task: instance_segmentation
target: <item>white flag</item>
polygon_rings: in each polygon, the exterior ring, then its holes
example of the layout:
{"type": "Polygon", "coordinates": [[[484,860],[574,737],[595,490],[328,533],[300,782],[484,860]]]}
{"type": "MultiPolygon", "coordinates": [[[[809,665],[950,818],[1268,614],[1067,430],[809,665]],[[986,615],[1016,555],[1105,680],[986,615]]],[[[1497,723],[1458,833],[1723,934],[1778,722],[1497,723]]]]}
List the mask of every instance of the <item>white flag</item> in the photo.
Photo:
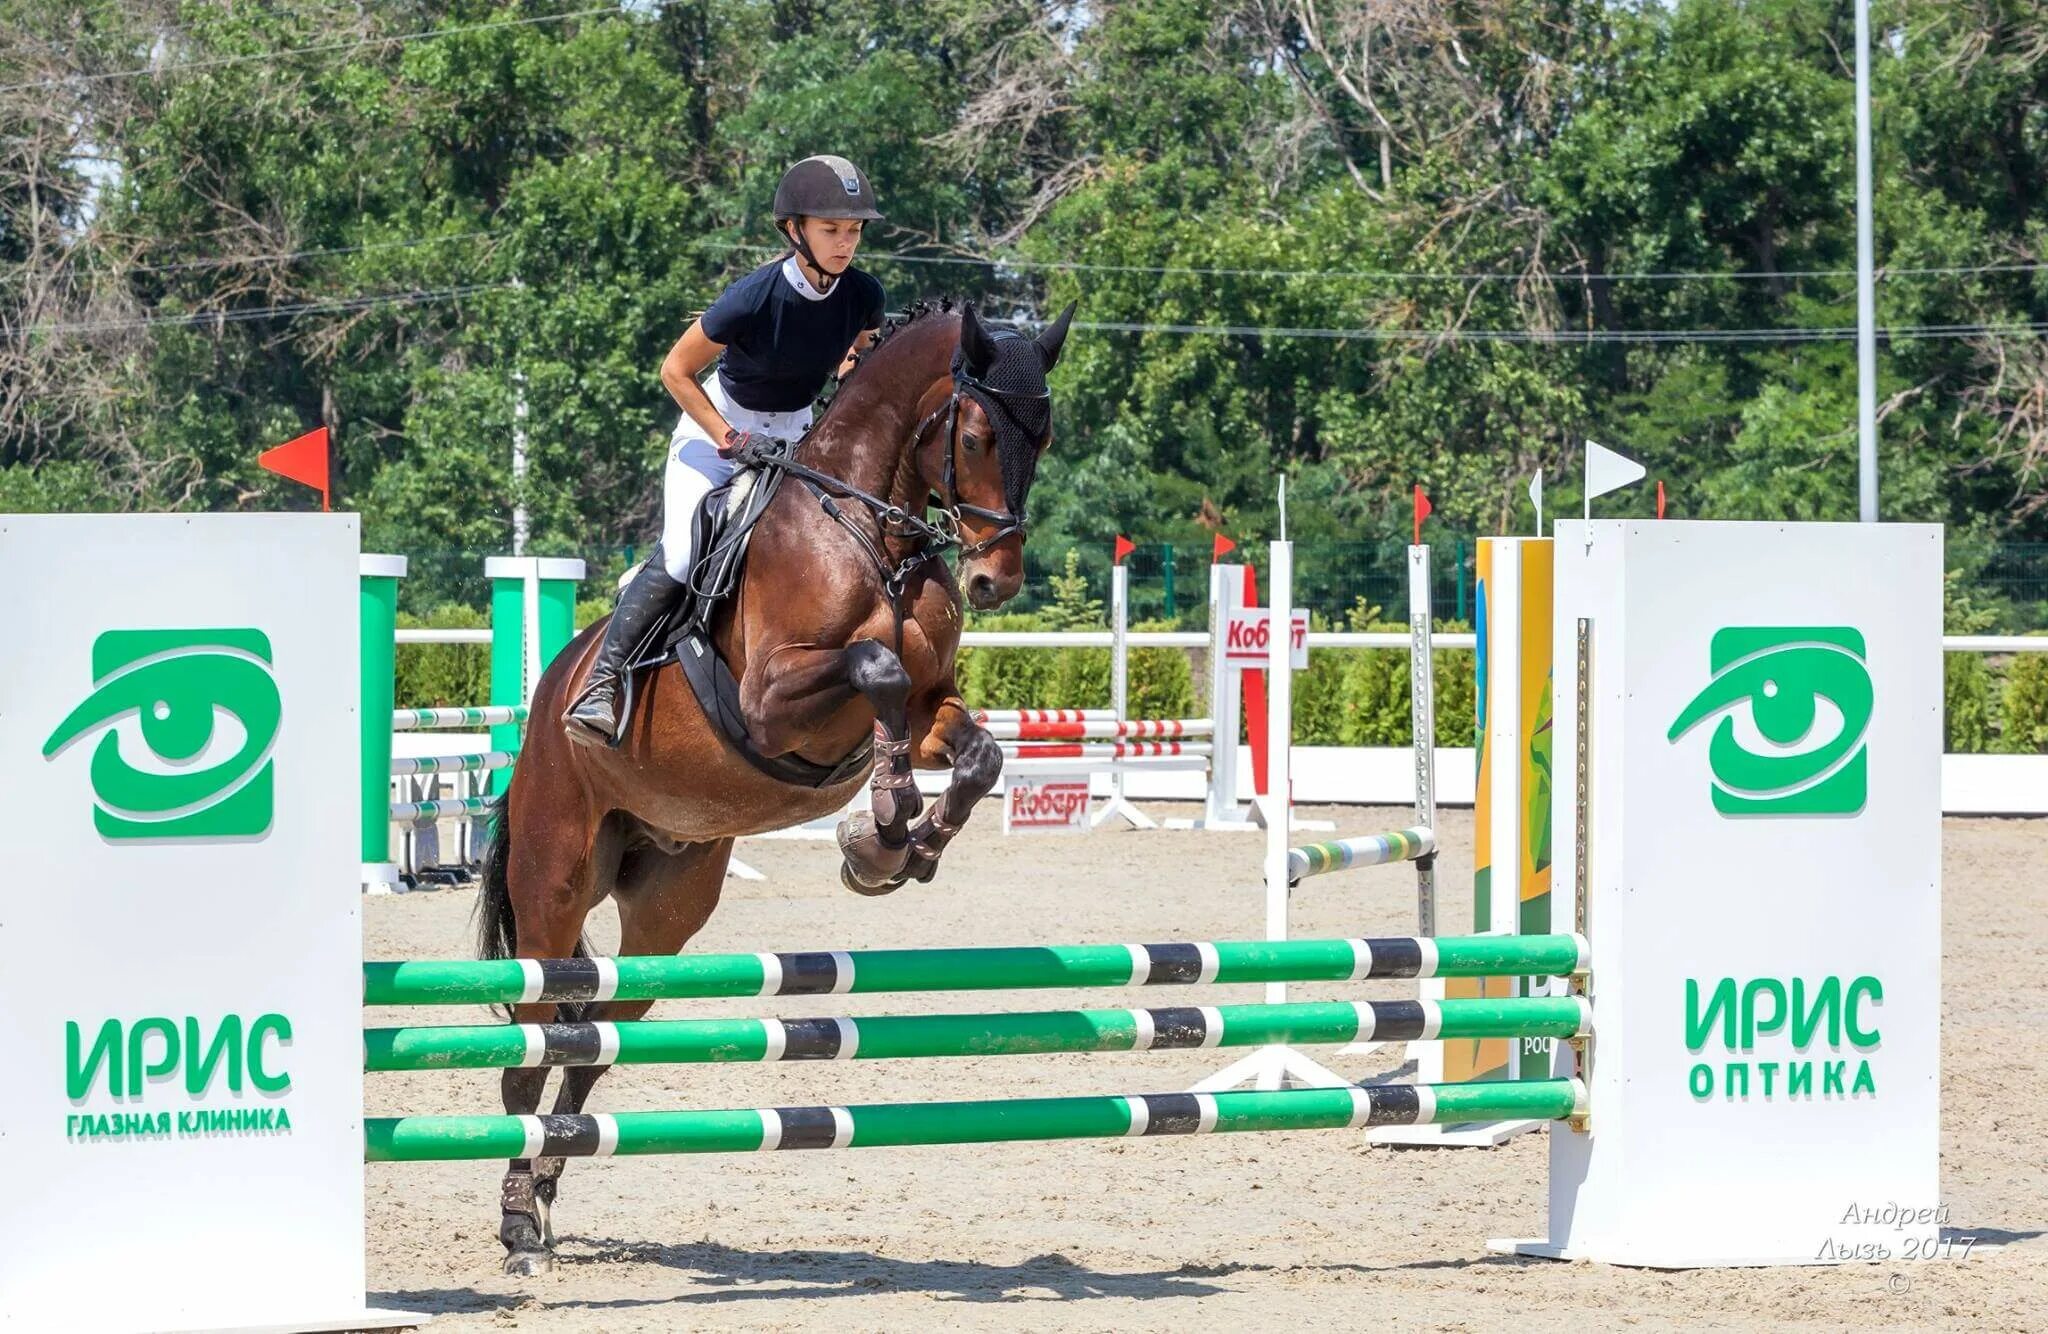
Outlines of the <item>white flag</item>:
{"type": "Polygon", "coordinates": [[[1543,533],[1543,477],[1540,469],[1533,477],[1529,487],[1529,494],[1536,517],[1536,536],[1540,538],[1543,533]]]}
{"type": "Polygon", "coordinates": [[[1646,467],[1614,451],[1588,440],[1586,462],[1586,518],[1590,519],[1590,499],[1638,482],[1646,476],[1646,467]]]}

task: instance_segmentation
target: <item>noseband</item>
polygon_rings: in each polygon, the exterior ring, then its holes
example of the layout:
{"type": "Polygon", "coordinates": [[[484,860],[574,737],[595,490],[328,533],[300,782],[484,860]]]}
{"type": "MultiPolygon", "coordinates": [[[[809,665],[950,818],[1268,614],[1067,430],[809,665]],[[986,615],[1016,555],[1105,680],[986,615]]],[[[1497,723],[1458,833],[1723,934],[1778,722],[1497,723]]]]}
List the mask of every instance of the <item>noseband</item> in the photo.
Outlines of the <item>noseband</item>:
{"type": "MultiPolygon", "coordinates": [[[[1026,439],[1033,438],[1011,407],[1011,401],[1045,401],[1050,399],[1050,389],[1034,392],[997,389],[957,367],[952,375],[953,387],[946,404],[930,413],[919,426],[915,438],[922,439],[935,420],[943,413],[946,445],[940,494],[934,498],[960,546],[961,559],[971,559],[987,552],[1013,534],[1022,535],[1027,531],[1027,518],[1022,508],[1010,510],[1007,494],[1002,511],[961,502],[957,489],[957,462],[959,447],[959,409],[963,398],[971,396],[987,411],[993,404],[1026,439]],[[996,524],[998,530],[985,539],[970,544],[959,538],[961,517],[970,516],[996,524]]],[[[1049,433],[1049,429],[1032,440],[1034,449],[1042,448],[1049,433]]]]}

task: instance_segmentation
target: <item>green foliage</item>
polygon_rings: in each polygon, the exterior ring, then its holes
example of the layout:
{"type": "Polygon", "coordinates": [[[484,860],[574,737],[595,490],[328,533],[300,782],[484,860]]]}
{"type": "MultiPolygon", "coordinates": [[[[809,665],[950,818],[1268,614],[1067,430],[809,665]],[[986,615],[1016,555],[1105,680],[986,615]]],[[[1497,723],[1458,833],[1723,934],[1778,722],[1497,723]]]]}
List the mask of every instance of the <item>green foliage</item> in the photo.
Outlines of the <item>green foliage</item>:
{"type": "MultiPolygon", "coordinates": [[[[1682,517],[1840,519],[1855,508],[1855,364],[1852,349],[1854,237],[1847,8],[1835,0],[1492,0],[1479,6],[1159,0],[1049,7],[999,0],[806,4],[703,0],[546,16],[473,3],[134,6],[119,0],[16,0],[11,26],[76,38],[0,47],[0,113],[38,152],[0,183],[0,305],[92,331],[64,342],[63,391],[0,402],[0,510],[305,508],[304,490],[257,470],[255,453],[321,421],[334,426],[338,503],[361,511],[370,549],[502,553],[523,504],[538,553],[586,553],[648,543],[659,522],[661,448],[677,414],[657,370],[678,335],[726,284],[779,252],[765,209],[777,172],[808,151],[844,151],[866,166],[888,213],[862,251],[892,301],[953,292],[1027,319],[1078,299],[1082,321],[1054,378],[1056,436],[1030,503],[1039,548],[1102,547],[1110,530],[1196,549],[1219,528],[1244,541],[1271,533],[1275,473],[1290,477],[1300,540],[1400,541],[1417,481],[1455,532],[1528,531],[1527,479],[1542,471],[1556,511],[1572,506],[1586,438],[1641,457],[1682,517]],[[104,79],[161,48],[151,79],[104,79]],[[39,259],[25,240],[54,228],[68,239],[39,259]],[[508,465],[515,428],[527,441],[524,481],[508,465]],[[76,311],[37,295],[77,291],[76,311]]],[[[2048,239],[2041,12],[2006,0],[1886,0],[1875,55],[1880,351],[1884,517],[1941,521],[1969,542],[2048,541],[2040,343],[2048,286],[2023,263],[2048,239]]],[[[1304,677],[1304,725],[1375,737],[1394,724],[1393,681],[1321,681],[1346,663],[1304,677]]],[[[992,657],[980,666],[1009,687],[1098,689],[1079,658],[1029,682],[992,657]]],[[[1084,593],[1056,592],[1059,625],[1100,624],[1084,593]]],[[[1602,502],[1605,513],[1645,513],[1645,487],[1602,502]]],[[[409,599],[453,596],[418,577],[409,599]]]]}
{"type": "MultiPolygon", "coordinates": [[[[973,708],[1106,707],[1109,701],[1106,682],[1098,698],[1065,698],[1056,693],[1063,659],[1089,650],[1046,651],[1039,648],[961,648],[956,659],[956,678],[963,698],[973,708]]],[[[977,616],[972,624],[975,630],[1036,630],[1045,628],[1036,616],[1024,614],[977,616]]]]}
{"type": "Polygon", "coordinates": [[[2015,656],[2007,668],[2003,693],[2003,728],[1998,749],[2007,753],[2037,754],[2048,752],[2048,654],[2029,653],[2015,656]]]}
{"type": "Polygon", "coordinates": [[[1107,617],[1102,601],[1089,595],[1089,579],[1080,570],[1080,552],[1070,548],[1064,555],[1064,574],[1050,576],[1051,603],[1043,610],[1042,621],[1046,628],[1062,630],[1098,630],[1107,626],[1107,617]]]}
{"type": "Polygon", "coordinates": [[[112,497],[108,495],[98,472],[86,463],[58,461],[41,464],[0,467],[0,513],[51,513],[104,511],[112,508],[112,497]]]}
{"type": "MultiPolygon", "coordinates": [[[[1135,717],[1168,719],[1198,716],[1193,659],[1185,651],[1169,648],[1143,647],[1130,649],[1127,688],[1129,713],[1135,717]]],[[[1134,632],[1175,629],[1167,622],[1137,622],[1132,625],[1134,632]]]]}
{"type": "Polygon", "coordinates": [[[1983,654],[1971,653],[1945,653],[1943,691],[1944,751],[1951,754],[1982,753],[1990,749],[1993,732],[1991,679],[1983,654]]]}
{"type": "MultiPolygon", "coordinates": [[[[477,706],[489,702],[490,674],[490,651],[488,645],[426,645],[400,645],[396,658],[396,704],[403,708],[477,706]]],[[[466,605],[453,604],[435,608],[421,617],[402,612],[398,619],[399,628],[484,628],[489,618],[466,605]]]]}

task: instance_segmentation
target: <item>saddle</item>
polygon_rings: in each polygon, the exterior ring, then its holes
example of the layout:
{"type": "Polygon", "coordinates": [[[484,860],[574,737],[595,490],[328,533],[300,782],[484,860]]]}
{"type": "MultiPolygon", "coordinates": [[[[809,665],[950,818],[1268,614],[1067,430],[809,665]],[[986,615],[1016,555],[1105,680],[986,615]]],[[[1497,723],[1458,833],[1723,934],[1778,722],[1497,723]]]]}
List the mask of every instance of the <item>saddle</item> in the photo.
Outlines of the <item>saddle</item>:
{"type": "Polygon", "coordinates": [[[820,765],[796,755],[763,755],[752,746],[740,702],[738,681],[715,647],[712,632],[716,611],[739,585],[753,530],[778,493],[786,473],[779,467],[749,467],[738,469],[726,483],[708,493],[692,524],[694,549],[701,553],[670,613],[657,623],[627,660],[621,684],[620,720],[631,718],[641,671],[676,661],[706,717],[752,766],[780,782],[811,788],[834,786],[863,772],[871,759],[871,738],[834,765],[820,765]]]}

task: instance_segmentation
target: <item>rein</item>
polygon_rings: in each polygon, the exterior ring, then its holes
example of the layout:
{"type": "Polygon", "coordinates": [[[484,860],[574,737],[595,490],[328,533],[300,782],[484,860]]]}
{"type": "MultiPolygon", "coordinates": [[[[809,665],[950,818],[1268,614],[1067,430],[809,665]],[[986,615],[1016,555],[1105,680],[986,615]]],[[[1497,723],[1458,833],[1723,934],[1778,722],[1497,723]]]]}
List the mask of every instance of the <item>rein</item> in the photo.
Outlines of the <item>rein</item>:
{"type": "Polygon", "coordinates": [[[1010,536],[1027,532],[1027,519],[1021,508],[997,510],[962,502],[957,493],[958,415],[962,399],[972,393],[986,407],[992,404],[1023,431],[1007,399],[1040,401],[1050,398],[1050,390],[1035,392],[999,390],[956,368],[949,400],[924,418],[912,434],[912,450],[943,414],[946,448],[942,478],[943,496],[927,497],[927,507],[937,502],[938,522],[782,454],[761,458],[759,466],[776,468],[802,481],[818,500],[824,512],[852,534],[880,576],[895,613],[897,649],[900,653],[904,615],[903,595],[913,572],[951,547],[959,548],[963,560],[979,556],[1010,536]],[[884,539],[912,540],[916,543],[910,555],[892,564],[885,552],[836,500],[854,501],[871,513],[884,539]],[[994,535],[970,544],[962,540],[960,521],[964,514],[1000,525],[994,535]]]}

